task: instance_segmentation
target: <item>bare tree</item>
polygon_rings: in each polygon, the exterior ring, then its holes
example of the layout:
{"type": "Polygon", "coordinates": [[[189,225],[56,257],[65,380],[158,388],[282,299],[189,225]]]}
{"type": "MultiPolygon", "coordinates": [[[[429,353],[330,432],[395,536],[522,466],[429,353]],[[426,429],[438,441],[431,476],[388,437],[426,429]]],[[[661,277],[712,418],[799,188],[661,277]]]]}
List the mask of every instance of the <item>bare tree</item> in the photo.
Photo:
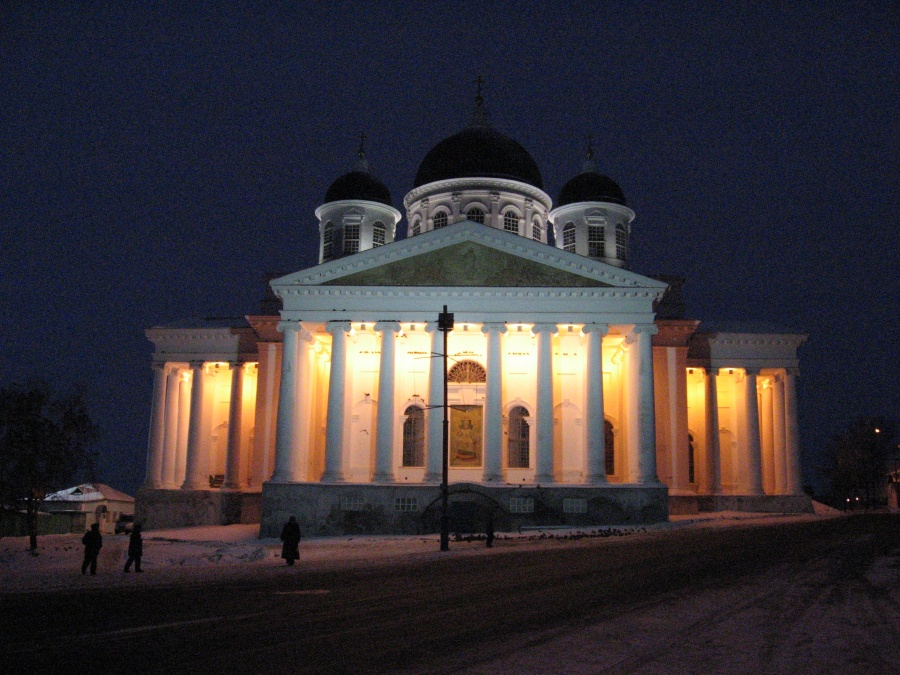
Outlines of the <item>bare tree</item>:
{"type": "Polygon", "coordinates": [[[886,464],[896,433],[894,425],[886,419],[878,417],[860,417],[850,424],[847,429],[833,438],[829,444],[828,463],[825,469],[831,481],[832,500],[836,506],[872,508],[879,505],[884,498],[886,482],[886,464]]]}
{"type": "Polygon", "coordinates": [[[97,439],[98,431],[88,415],[82,394],[76,393],[56,397],[46,382],[36,381],[25,385],[13,384],[0,389],[0,498],[6,506],[16,510],[24,501],[26,514],[26,524],[32,552],[37,548],[37,511],[48,491],[53,488],[59,488],[74,477],[80,468],[92,465],[91,444],[97,439]]]}

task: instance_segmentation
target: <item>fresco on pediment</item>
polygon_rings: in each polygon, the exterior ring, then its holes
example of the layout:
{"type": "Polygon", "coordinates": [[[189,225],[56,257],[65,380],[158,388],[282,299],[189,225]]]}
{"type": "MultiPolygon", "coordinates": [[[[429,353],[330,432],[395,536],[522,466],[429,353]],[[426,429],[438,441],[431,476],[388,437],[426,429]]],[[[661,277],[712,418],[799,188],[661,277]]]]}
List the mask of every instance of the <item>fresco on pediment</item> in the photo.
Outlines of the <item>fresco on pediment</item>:
{"type": "Polygon", "coordinates": [[[602,287],[608,284],[507,253],[473,242],[463,242],[452,246],[335,279],[325,283],[333,285],[372,286],[472,286],[495,287],[602,287]]]}

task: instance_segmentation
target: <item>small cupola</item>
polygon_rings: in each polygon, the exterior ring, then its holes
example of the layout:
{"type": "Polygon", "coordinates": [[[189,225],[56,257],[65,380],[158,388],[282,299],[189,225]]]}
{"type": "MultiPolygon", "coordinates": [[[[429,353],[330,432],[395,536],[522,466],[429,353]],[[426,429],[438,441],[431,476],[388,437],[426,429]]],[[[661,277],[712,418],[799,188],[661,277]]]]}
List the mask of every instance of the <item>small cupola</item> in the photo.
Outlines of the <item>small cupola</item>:
{"type": "Polygon", "coordinates": [[[553,227],[557,247],[577,254],[596,259],[621,268],[626,267],[629,259],[629,244],[631,225],[636,215],[628,206],[622,189],[614,180],[598,172],[592,138],[588,136],[588,146],[585,160],[580,173],[565,183],[560,191],[556,207],[550,212],[549,217],[553,227]]]}
{"type": "Polygon", "coordinates": [[[324,202],[315,212],[319,221],[320,239],[320,263],[393,242],[401,213],[393,207],[390,191],[380,180],[371,174],[365,154],[365,135],[361,134],[357,157],[350,171],[336,179],[326,191],[324,202]]]}

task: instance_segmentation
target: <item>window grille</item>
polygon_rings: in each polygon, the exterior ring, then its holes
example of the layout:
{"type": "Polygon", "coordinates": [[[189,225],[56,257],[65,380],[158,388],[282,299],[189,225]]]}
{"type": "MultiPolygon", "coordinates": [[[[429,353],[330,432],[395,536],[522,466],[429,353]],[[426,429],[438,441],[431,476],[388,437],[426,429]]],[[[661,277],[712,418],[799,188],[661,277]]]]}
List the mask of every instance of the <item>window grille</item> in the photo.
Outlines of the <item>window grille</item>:
{"type": "Polygon", "coordinates": [[[563,246],[564,250],[575,253],[576,243],[576,235],[574,223],[570,222],[564,226],[563,233],[563,246]]]}
{"type": "Polygon", "coordinates": [[[327,260],[332,257],[333,253],[334,227],[333,222],[329,221],[324,225],[323,242],[323,259],[327,260]]]}
{"type": "Polygon", "coordinates": [[[533,221],[532,228],[532,239],[536,241],[542,241],[543,229],[540,221],[536,219],[533,221]]]}
{"type": "Polygon", "coordinates": [[[435,214],[433,219],[434,225],[434,229],[438,229],[447,226],[448,222],[448,217],[446,212],[441,211],[435,214]]]}
{"type": "Polygon", "coordinates": [[[563,503],[563,512],[571,514],[582,514],[587,513],[587,499],[581,498],[564,498],[563,503]]]}
{"type": "Polygon", "coordinates": [[[361,511],[365,510],[365,500],[361,497],[343,497],[341,500],[341,511],[361,511]]]}
{"type": "Polygon", "coordinates": [[[484,224],[485,219],[485,215],[483,210],[479,208],[475,207],[470,209],[467,214],[467,218],[471,221],[479,223],[484,224]]]}
{"type": "Polygon", "coordinates": [[[344,254],[353,254],[359,252],[360,226],[357,224],[348,224],[344,226],[344,254]]]}
{"type": "Polygon", "coordinates": [[[504,225],[504,230],[511,232],[518,233],[519,229],[519,220],[516,214],[511,211],[507,211],[504,215],[503,221],[504,225]]]}
{"type": "Polygon", "coordinates": [[[394,512],[414,512],[418,511],[418,507],[417,498],[413,497],[396,497],[394,501],[394,512]]]}
{"type": "Polygon", "coordinates": [[[622,224],[618,224],[616,227],[616,258],[623,260],[627,259],[628,249],[628,241],[626,227],[622,224]]]}
{"type": "Polygon", "coordinates": [[[591,257],[604,257],[605,253],[604,230],[603,226],[589,225],[588,230],[588,255],[591,257]]]}
{"type": "Polygon", "coordinates": [[[403,451],[402,466],[407,467],[417,467],[424,466],[425,423],[424,410],[417,406],[410,406],[405,411],[406,419],[403,426],[403,451]]]}
{"type": "Polygon", "coordinates": [[[421,231],[421,222],[418,218],[412,223],[411,230],[411,236],[419,235],[421,231]]]}
{"type": "Polygon", "coordinates": [[[530,464],[530,427],[526,419],[528,412],[524,407],[518,406],[510,410],[508,429],[508,467],[513,468],[528,468],[530,464]]]}
{"type": "Polygon", "coordinates": [[[449,382],[462,383],[482,383],[486,382],[486,372],[482,366],[475,361],[466,360],[456,364],[449,370],[447,378],[449,382]]]}
{"type": "Polygon", "coordinates": [[[512,497],[509,501],[509,509],[511,513],[534,513],[534,499],[529,497],[512,497]]]}
{"type": "Polygon", "coordinates": [[[378,221],[373,224],[373,247],[381,246],[385,244],[385,240],[386,234],[385,226],[382,222],[378,221]]]}

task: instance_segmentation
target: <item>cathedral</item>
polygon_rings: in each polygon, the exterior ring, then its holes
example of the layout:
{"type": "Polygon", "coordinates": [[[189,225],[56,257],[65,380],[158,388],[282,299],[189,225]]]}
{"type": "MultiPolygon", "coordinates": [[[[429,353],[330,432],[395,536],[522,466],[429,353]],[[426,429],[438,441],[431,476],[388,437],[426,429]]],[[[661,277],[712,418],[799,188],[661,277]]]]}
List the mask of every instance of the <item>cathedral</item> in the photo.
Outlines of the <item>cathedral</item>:
{"type": "Polygon", "coordinates": [[[260,312],[237,320],[210,320],[151,328],[154,383],[145,484],[138,495],[136,516],[147,528],[260,521],[262,536],[275,536],[291,514],[309,534],[436,532],[441,508],[441,484],[446,462],[451,526],[457,531],[478,530],[489,520],[499,529],[665,522],[670,513],[724,510],[798,512],[812,509],[801,488],[796,389],[802,334],[702,322],[685,317],[679,277],[647,277],[629,270],[631,230],[636,217],[619,185],[598,171],[591,149],[580,173],[564,184],[555,203],[545,191],[537,163],[518,142],[492,128],[479,95],[470,125],[427,151],[404,201],[406,238],[396,238],[403,217],[386,186],[370,172],[361,144],[353,170],[333,181],[315,212],[319,227],[319,264],[270,281],[271,299],[260,312]]]}

